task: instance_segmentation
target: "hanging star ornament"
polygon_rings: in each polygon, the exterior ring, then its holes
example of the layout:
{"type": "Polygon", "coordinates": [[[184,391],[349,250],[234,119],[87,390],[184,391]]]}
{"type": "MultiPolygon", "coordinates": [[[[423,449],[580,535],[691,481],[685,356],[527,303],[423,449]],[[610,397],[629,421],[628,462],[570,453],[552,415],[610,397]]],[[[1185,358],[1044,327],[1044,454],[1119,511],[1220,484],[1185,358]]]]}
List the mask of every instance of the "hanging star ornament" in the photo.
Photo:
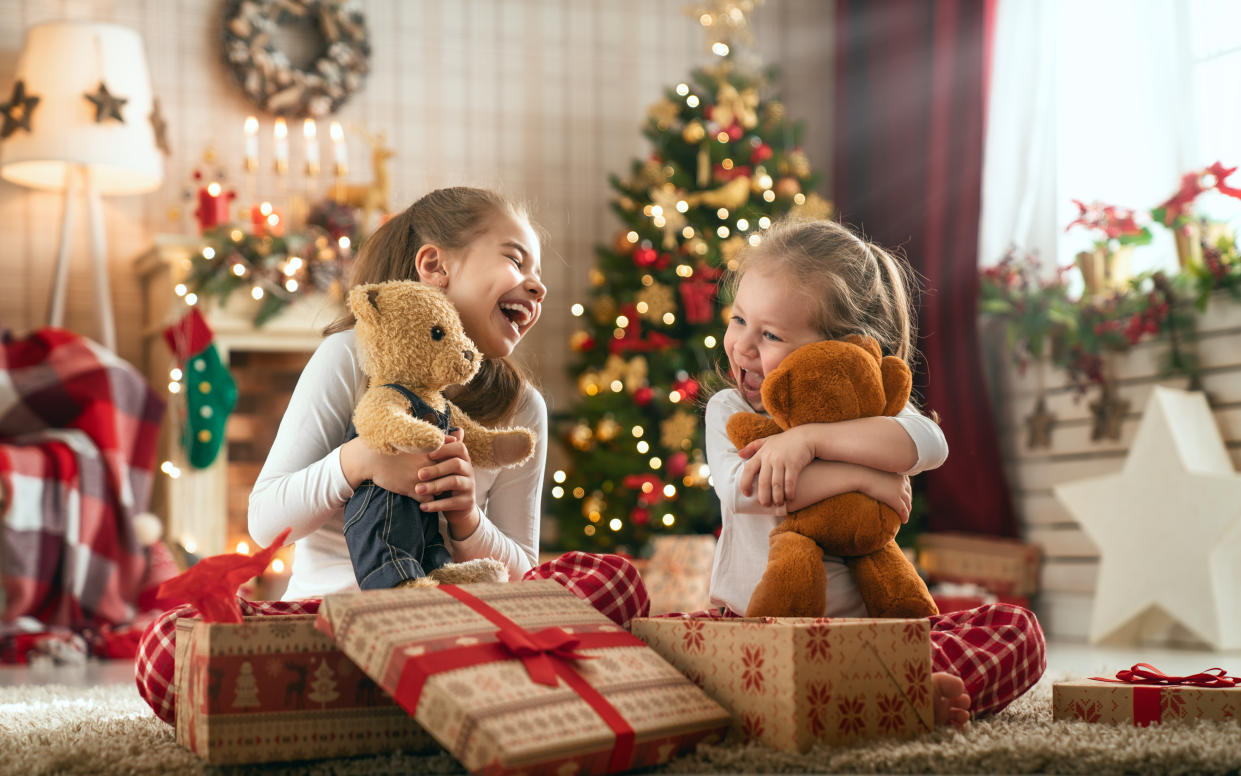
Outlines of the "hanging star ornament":
{"type": "Polygon", "coordinates": [[[6,103],[0,104],[0,112],[3,116],[3,123],[0,127],[0,139],[7,139],[19,129],[23,129],[27,132],[31,132],[31,117],[34,109],[38,104],[41,98],[37,96],[26,94],[24,80],[19,80],[14,83],[12,98],[6,103]]]}
{"type": "Polygon", "coordinates": [[[1115,441],[1121,439],[1121,427],[1130,407],[1129,400],[1120,398],[1111,383],[1105,383],[1101,389],[1099,398],[1088,405],[1092,414],[1091,441],[1098,441],[1106,439],[1115,441]]]}
{"type": "Polygon", "coordinates": [[[157,148],[166,156],[169,156],[171,152],[167,136],[167,121],[163,118],[159,98],[154,98],[152,110],[148,117],[153,129],[154,137],[157,148]]]}
{"type": "Polygon", "coordinates": [[[101,81],[95,92],[87,92],[82,95],[95,106],[95,123],[102,123],[109,119],[114,119],[119,122],[125,123],[121,111],[128,98],[122,98],[111,94],[105,84],[101,81]]]}
{"type": "Polygon", "coordinates": [[[1241,474],[1237,474],[1203,395],[1157,386],[1153,391],[1121,472],[1054,487],[1055,494],[1100,549],[1100,565],[1089,636],[1091,643],[1139,643],[1160,635],[1172,624],[1180,625],[1197,639],[1216,649],[1241,649],[1241,474]]]}

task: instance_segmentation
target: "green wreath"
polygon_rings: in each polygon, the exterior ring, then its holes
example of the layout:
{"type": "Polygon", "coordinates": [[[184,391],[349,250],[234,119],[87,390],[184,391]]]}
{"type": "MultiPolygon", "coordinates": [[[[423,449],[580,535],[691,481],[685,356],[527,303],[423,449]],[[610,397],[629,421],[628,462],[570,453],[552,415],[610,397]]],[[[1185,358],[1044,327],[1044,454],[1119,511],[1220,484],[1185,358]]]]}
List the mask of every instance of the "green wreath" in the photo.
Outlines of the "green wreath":
{"type": "Polygon", "coordinates": [[[336,112],[349,97],[361,89],[369,69],[370,48],[363,14],[351,4],[329,0],[230,0],[225,13],[223,28],[224,56],[244,93],[262,109],[273,114],[298,118],[323,116],[336,112]],[[303,68],[296,67],[274,41],[277,28],[295,26],[310,28],[323,42],[315,60],[303,68]]]}

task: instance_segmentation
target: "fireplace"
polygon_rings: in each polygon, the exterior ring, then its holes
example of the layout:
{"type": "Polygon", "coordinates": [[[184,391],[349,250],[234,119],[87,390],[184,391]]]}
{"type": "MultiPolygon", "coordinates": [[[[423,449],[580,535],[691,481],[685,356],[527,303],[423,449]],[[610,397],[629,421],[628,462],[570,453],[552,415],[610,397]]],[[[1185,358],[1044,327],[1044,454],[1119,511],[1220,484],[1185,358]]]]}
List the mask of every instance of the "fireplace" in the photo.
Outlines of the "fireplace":
{"type": "MultiPolygon", "coordinates": [[[[215,461],[202,470],[191,467],[180,447],[181,426],[175,411],[185,405],[171,396],[161,436],[158,466],[167,463],[171,474],[157,469],[150,510],[164,521],[166,535],[201,556],[236,551],[241,541],[254,548],[247,531],[248,496],[260,470],[302,368],[322,339],[322,329],[343,311],[342,303],[327,295],[303,297],[259,328],[251,323],[258,303],[238,291],[222,307],[204,301],[200,309],[214,334],[214,343],[238,385],[238,402],[228,421],[225,443],[215,461]]],[[[164,389],[170,382],[169,372],[176,364],[162,337],[162,330],[184,314],[186,302],[173,291],[186,275],[191,253],[199,249],[199,243],[181,236],[159,236],[154,246],[135,261],[142,284],[145,310],[144,341],[144,371],[153,386],[164,389]]]]}

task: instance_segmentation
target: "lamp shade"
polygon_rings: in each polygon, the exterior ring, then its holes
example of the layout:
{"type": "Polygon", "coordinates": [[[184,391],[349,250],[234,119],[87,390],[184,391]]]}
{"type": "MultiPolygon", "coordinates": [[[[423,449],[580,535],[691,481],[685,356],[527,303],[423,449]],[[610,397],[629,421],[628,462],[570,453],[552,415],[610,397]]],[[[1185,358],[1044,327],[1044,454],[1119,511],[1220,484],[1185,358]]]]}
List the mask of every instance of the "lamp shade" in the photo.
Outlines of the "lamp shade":
{"type": "Polygon", "coordinates": [[[31,116],[31,130],[15,132],[0,145],[0,177],[15,183],[40,189],[61,190],[66,184],[69,166],[82,165],[87,169],[92,187],[100,194],[138,194],[158,188],[163,178],[163,164],[151,119],[153,99],[141,36],[130,28],[106,23],[56,20],[29,28],[14,80],[23,81],[26,94],[40,99],[31,116]],[[86,95],[99,95],[102,84],[112,97],[125,101],[119,105],[120,120],[106,115],[98,122],[96,105],[86,95]]]}

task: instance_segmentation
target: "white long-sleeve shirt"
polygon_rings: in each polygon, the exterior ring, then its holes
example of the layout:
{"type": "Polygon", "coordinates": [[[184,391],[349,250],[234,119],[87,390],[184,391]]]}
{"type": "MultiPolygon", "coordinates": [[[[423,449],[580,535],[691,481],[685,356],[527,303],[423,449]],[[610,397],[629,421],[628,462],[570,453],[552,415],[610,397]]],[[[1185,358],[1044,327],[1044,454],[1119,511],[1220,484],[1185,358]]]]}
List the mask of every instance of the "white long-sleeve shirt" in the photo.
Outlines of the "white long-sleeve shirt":
{"type": "MultiPolygon", "coordinates": [[[[340,465],[340,448],[345,442],[353,411],[369,383],[357,356],[354,331],[349,330],[326,337],[304,368],[249,500],[248,523],[252,538],[267,546],[285,527],[292,527],[290,540],[295,542],[295,556],[285,600],[358,590],[343,532],[344,507],[353,493],[340,465]]],[[[529,428],[537,438],[534,453],[526,464],[506,470],[475,470],[476,494],[481,516],[478,528],[467,539],[453,541],[441,514],[440,531],[455,562],[486,557],[504,562],[515,580],[536,564],[539,540],[540,502],[547,444],[547,410],[543,397],[528,385],[509,423],[529,428]]]]}
{"type": "MultiPolygon", "coordinates": [[[[722,606],[743,615],[766,566],[769,534],[788,513],[785,506],[762,506],[756,496],[744,497],[740,487],[741,472],[745,462],[727,436],[726,423],[735,412],[754,412],[736,389],[725,389],[712,396],[706,407],[705,445],[708,463],[721,505],[722,527],[714,559],[710,585],[710,600],[713,606],[722,606]]],[[[917,463],[904,474],[911,475],[941,466],[948,456],[947,443],[938,425],[908,405],[895,418],[910,436],[918,451],[917,463]]],[[[828,583],[825,617],[867,617],[866,609],[850,572],[840,557],[825,556],[824,562],[828,583]]]]}

